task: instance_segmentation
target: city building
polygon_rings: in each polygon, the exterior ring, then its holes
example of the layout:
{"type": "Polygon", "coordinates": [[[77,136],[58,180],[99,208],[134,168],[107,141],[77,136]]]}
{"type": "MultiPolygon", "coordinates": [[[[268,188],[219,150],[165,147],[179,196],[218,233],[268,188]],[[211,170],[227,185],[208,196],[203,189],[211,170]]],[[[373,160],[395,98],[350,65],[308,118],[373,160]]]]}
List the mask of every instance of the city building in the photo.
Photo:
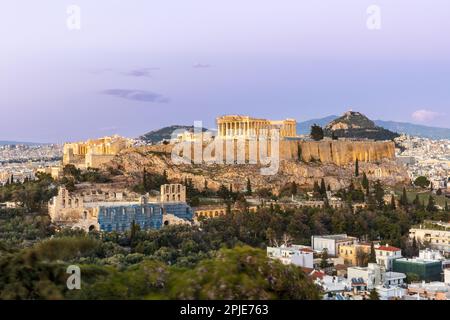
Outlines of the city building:
{"type": "Polygon", "coordinates": [[[416,274],[421,280],[428,281],[441,281],[442,275],[442,262],[437,260],[427,260],[416,258],[409,259],[407,258],[402,258],[393,260],[393,271],[397,272],[416,274]]]}
{"type": "Polygon", "coordinates": [[[143,229],[159,229],[162,225],[188,223],[193,219],[194,210],[185,202],[186,196],[186,191],[184,187],[178,184],[161,185],[161,194],[159,198],[151,199],[150,195],[139,196],[127,195],[120,191],[108,190],[91,190],[76,194],[70,193],[66,188],[62,187],[58,190],[58,194],[50,200],[48,207],[50,216],[53,223],[59,226],[78,228],[88,231],[94,230],[109,231],[124,231],[129,229],[133,223],[137,224],[143,229]]]}
{"type": "Polygon", "coordinates": [[[352,266],[359,266],[363,264],[370,254],[371,246],[370,244],[356,243],[351,245],[341,245],[339,248],[339,253],[338,255],[344,259],[344,264],[352,266]]]}
{"type": "Polygon", "coordinates": [[[352,282],[353,286],[360,287],[362,288],[358,288],[359,292],[364,287],[369,290],[373,289],[376,286],[382,284],[382,278],[380,266],[374,263],[369,263],[367,267],[349,267],[347,270],[347,279],[352,282]],[[362,279],[362,281],[359,280],[362,279]]]}
{"type": "Polygon", "coordinates": [[[330,256],[338,256],[340,246],[351,245],[358,240],[354,237],[350,237],[345,234],[335,234],[337,235],[332,235],[312,236],[311,239],[312,249],[316,251],[322,252],[325,248],[330,256]]]}
{"type": "Polygon", "coordinates": [[[409,296],[414,296],[418,299],[433,300],[450,300],[450,286],[445,283],[437,281],[427,283],[423,281],[422,282],[409,284],[408,287],[407,292],[409,296]]]}
{"type": "Polygon", "coordinates": [[[122,150],[131,146],[132,144],[132,140],[115,135],[92,140],[91,139],[84,142],[68,143],[64,144],[63,151],[63,165],[71,164],[75,165],[78,169],[96,168],[112,160],[114,156],[118,154],[122,150]]]}
{"type": "Polygon", "coordinates": [[[433,249],[442,250],[446,252],[450,252],[450,223],[441,222],[433,221],[425,221],[425,222],[416,227],[410,229],[409,234],[410,240],[414,238],[417,240],[433,249]]]}
{"type": "Polygon", "coordinates": [[[446,268],[445,270],[444,268],[444,282],[448,285],[450,285],[450,268],[446,268]]]}
{"type": "Polygon", "coordinates": [[[402,249],[387,245],[385,246],[375,246],[375,252],[376,260],[379,265],[384,267],[386,271],[392,270],[392,265],[394,260],[402,257],[401,252],[401,250],[402,249]]]}
{"type": "Polygon", "coordinates": [[[293,245],[285,246],[287,245],[282,245],[278,247],[267,247],[267,257],[279,260],[284,264],[293,264],[297,266],[308,268],[313,268],[313,250],[308,247],[297,245],[293,245]]]}

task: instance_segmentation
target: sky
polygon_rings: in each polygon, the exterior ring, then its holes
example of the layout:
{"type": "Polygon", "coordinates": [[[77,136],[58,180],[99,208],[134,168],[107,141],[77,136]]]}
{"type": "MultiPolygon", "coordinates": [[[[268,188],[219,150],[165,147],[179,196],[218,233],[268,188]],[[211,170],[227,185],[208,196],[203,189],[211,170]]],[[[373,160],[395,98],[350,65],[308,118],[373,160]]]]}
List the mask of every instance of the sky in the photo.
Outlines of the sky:
{"type": "Polygon", "coordinates": [[[173,124],[192,125],[194,121],[202,121],[205,127],[215,128],[215,117],[226,114],[242,114],[272,119],[295,118],[298,122],[353,110],[362,112],[372,119],[392,120],[450,128],[450,1],[446,0],[244,0],[70,0],[3,0],[0,7],[0,140],[47,142],[75,141],[113,134],[135,137],[154,129],[173,124]]]}

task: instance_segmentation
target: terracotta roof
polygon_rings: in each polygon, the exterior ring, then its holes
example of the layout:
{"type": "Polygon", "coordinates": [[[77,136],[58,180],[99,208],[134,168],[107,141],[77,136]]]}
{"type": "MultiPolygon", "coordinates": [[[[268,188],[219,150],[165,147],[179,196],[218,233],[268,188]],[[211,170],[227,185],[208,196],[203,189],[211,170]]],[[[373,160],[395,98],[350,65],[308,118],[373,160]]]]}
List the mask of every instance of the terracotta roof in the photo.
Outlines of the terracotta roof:
{"type": "Polygon", "coordinates": [[[335,264],[335,269],[338,270],[347,270],[348,268],[348,266],[341,264],[337,264],[336,266],[335,264]]]}
{"type": "Polygon", "coordinates": [[[313,280],[314,278],[314,280],[318,278],[323,279],[323,278],[325,275],[325,273],[320,271],[314,270],[310,273],[309,277],[310,276],[313,280]]]}
{"type": "Polygon", "coordinates": [[[311,249],[309,248],[302,248],[298,251],[305,252],[313,252],[311,253],[315,252],[311,249]]]}
{"type": "Polygon", "coordinates": [[[390,251],[394,252],[395,251],[401,251],[401,249],[396,247],[390,246],[381,246],[377,248],[375,248],[375,250],[390,251]]]}

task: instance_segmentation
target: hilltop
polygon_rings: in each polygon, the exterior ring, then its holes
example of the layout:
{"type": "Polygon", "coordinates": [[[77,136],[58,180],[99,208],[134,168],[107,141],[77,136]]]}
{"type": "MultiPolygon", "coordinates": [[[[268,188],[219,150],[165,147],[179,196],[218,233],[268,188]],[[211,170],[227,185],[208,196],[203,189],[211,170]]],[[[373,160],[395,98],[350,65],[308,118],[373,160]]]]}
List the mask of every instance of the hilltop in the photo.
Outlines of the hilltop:
{"type": "MultiPolygon", "coordinates": [[[[373,120],[374,124],[379,127],[401,134],[405,134],[415,136],[432,139],[450,139],[450,128],[433,127],[429,126],[415,124],[406,122],[402,122],[382,120],[373,120]]],[[[310,127],[314,124],[324,127],[330,122],[339,118],[339,116],[335,115],[331,115],[321,118],[317,118],[300,122],[298,122],[297,127],[297,133],[305,135],[310,133],[310,127]]]]}
{"type": "Polygon", "coordinates": [[[342,116],[332,121],[325,126],[324,131],[325,135],[330,137],[332,136],[346,138],[368,139],[379,140],[392,140],[400,135],[399,134],[375,125],[375,123],[361,113],[353,111],[348,111],[342,116]]]}
{"type": "MultiPolygon", "coordinates": [[[[170,140],[171,138],[172,133],[176,130],[187,131],[193,131],[193,126],[179,125],[173,125],[165,127],[164,127],[160,129],[151,131],[140,136],[139,139],[142,140],[146,141],[147,143],[156,144],[161,142],[165,140],[170,140]]],[[[205,131],[208,130],[204,128],[201,130],[205,131]]]]}

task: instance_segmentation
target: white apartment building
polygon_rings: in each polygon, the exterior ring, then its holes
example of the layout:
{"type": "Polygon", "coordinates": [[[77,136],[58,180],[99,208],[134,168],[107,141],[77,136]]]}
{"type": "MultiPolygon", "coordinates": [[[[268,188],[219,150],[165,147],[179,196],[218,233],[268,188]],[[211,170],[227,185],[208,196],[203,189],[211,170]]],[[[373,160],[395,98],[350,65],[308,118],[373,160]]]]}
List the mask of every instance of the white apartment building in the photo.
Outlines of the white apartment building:
{"type": "Polygon", "coordinates": [[[382,283],[381,269],[377,264],[373,263],[369,263],[367,267],[349,267],[347,270],[347,278],[350,282],[354,279],[363,279],[366,285],[368,290],[370,290],[382,283]]]}
{"type": "Polygon", "coordinates": [[[339,247],[342,245],[351,245],[358,241],[355,237],[350,237],[345,234],[335,234],[337,235],[332,235],[312,236],[311,239],[312,249],[315,251],[322,252],[325,248],[330,256],[337,256],[339,252],[339,247]]]}
{"type": "Polygon", "coordinates": [[[287,246],[283,245],[279,247],[267,247],[267,257],[280,260],[284,265],[293,264],[300,267],[313,268],[313,251],[308,247],[297,245],[293,245],[287,246]]]}
{"type": "Polygon", "coordinates": [[[393,262],[393,260],[397,259],[402,257],[401,252],[401,250],[402,249],[387,245],[385,246],[381,246],[375,247],[375,253],[377,264],[384,267],[386,271],[388,271],[392,270],[393,262]]]}

